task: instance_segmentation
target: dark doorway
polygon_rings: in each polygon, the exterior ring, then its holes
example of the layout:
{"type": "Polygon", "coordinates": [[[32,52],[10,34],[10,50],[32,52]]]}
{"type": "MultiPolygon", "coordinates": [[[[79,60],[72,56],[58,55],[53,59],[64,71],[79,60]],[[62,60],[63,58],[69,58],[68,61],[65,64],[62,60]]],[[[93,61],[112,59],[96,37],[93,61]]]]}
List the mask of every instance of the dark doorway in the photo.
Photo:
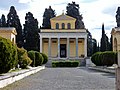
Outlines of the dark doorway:
{"type": "Polygon", "coordinates": [[[60,44],[60,57],[62,58],[66,58],[66,44],[60,44]]]}

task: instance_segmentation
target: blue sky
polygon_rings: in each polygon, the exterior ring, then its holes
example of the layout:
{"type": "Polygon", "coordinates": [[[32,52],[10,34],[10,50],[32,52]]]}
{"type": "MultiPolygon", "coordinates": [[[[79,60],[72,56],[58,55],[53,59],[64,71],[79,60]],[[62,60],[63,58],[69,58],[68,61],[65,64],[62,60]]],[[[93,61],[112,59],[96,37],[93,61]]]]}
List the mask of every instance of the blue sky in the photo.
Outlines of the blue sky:
{"type": "Polygon", "coordinates": [[[79,3],[80,8],[80,12],[83,16],[83,20],[86,28],[90,31],[93,37],[94,38],[98,40],[96,41],[99,41],[101,37],[101,27],[103,22],[105,25],[106,34],[110,37],[111,28],[116,27],[116,21],[115,17],[118,6],[120,6],[119,0],[1,0],[0,7],[0,15],[4,14],[7,15],[9,11],[10,6],[13,5],[14,5],[16,9],[22,24],[24,24],[25,20],[24,18],[25,18],[26,13],[30,11],[31,12],[33,13],[34,17],[38,19],[40,26],[42,23],[42,18],[45,8],[48,8],[51,4],[51,6],[55,11],[57,15],[60,15],[64,9],[64,12],[66,12],[66,8],[67,4],[73,2],[71,1],[75,1],[78,5],[79,3]]]}

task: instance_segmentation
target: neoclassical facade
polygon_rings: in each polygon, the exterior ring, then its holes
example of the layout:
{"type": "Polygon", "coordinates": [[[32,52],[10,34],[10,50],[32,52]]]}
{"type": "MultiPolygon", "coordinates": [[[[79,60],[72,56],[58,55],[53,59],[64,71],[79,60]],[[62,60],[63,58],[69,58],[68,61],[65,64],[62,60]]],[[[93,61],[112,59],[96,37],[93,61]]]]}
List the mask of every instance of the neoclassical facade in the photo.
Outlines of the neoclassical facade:
{"type": "Polygon", "coordinates": [[[15,28],[11,27],[1,27],[0,30],[0,36],[4,38],[9,39],[15,44],[16,42],[16,37],[17,33],[15,28]]]}
{"type": "Polygon", "coordinates": [[[117,28],[113,28],[111,33],[112,35],[113,47],[113,51],[117,52],[120,51],[120,27],[115,27],[117,28]]]}
{"type": "Polygon", "coordinates": [[[87,34],[86,29],[75,29],[75,25],[76,19],[67,15],[61,14],[63,15],[60,15],[51,19],[50,18],[51,25],[51,29],[41,29],[40,32],[40,52],[42,52],[48,55],[49,59],[79,59],[87,57],[87,34]]]}

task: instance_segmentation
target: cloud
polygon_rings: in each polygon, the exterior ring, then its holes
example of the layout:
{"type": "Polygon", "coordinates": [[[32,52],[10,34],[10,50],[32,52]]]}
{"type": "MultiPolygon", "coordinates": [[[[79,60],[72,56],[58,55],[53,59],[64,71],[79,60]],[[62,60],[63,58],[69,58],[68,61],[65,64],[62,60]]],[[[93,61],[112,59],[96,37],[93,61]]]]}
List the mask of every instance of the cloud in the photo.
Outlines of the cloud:
{"type": "Polygon", "coordinates": [[[4,10],[7,10],[11,7],[9,6],[14,6],[19,10],[27,9],[28,8],[28,4],[21,3],[17,0],[1,0],[0,3],[0,8],[4,10]]]}

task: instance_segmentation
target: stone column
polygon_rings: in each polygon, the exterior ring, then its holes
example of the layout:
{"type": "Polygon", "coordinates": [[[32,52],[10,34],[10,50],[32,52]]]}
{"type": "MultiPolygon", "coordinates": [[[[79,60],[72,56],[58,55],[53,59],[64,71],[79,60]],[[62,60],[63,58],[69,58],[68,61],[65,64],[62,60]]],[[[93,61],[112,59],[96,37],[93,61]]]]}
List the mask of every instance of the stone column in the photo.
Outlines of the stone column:
{"type": "Polygon", "coordinates": [[[60,58],[60,38],[58,38],[58,58],[60,58]]]}
{"type": "Polygon", "coordinates": [[[42,38],[40,38],[40,51],[42,54],[42,38]]]}
{"type": "Polygon", "coordinates": [[[69,38],[67,38],[67,58],[69,58],[70,51],[69,48],[69,38]]]}
{"type": "Polygon", "coordinates": [[[76,58],[78,58],[78,38],[76,38],[76,58]]]}
{"type": "Polygon", "coordinates": [[[48,48],[49,46],[48,51],[48,56],[51,57],[51,38],[49,38],[49,43],[48,48]]]}
{"type": "Polygon", "coordinates": [[[87,56],[87,38],[84,38],[84,54],[86,58],[87,56]]]}

